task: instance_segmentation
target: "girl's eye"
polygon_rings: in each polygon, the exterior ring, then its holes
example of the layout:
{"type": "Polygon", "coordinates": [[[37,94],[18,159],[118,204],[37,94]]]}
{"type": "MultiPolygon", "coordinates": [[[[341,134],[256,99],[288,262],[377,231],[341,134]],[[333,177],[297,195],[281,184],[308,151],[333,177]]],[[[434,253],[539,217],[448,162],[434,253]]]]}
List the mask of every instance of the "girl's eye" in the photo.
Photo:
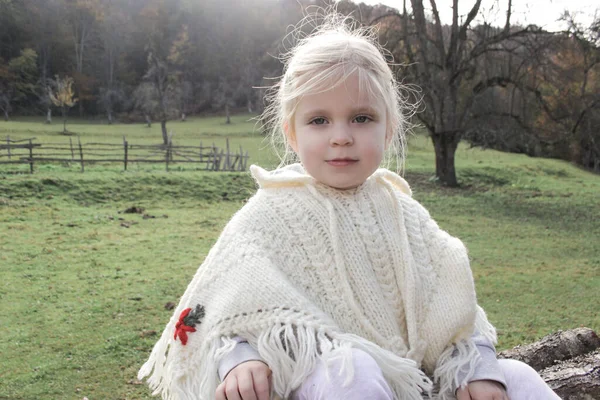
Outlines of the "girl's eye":
{"type": "Polygon", "coordinates": [[[321,125],[326,123],[326,122],[325,118],[319,117],[318,118],[314,118],[314,119],[310,121],[310,124],[321,125]]]}
{"type": "Polygon", "coordinates": [[[371,120],[371,118],[365,115],[362,115],[355,117],[355,121],[359,123],[365,123],[371,120]]]}

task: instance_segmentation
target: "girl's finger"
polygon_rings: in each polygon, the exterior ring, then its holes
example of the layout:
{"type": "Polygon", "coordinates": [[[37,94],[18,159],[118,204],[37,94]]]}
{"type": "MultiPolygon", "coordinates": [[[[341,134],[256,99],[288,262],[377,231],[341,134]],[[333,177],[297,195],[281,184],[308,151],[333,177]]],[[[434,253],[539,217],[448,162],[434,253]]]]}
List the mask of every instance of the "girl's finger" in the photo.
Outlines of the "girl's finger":
{"type": "Polygon", "coordinates": [[[471,395],[470,397],[469,391],[467,387],[463,388],[459,388],[457,392],[457,400],[471,400],[471,395]]]}
{"type": "Polygon", "coordinates": [[[257,400],[257,399],[254,387],[253,377],[251,372],[249,370],[245,371],[237,377],[238,387],[239,392],[242,400],[257,400]]]}
{"type": "Polygon", "coordinates": [[[225,383],[223,382],[217,387],[215,395],[215,400],[227,400],[227,398],[225,394],[225,383]]]}
{"type": "Polygon", "coordinates": [[[261,371],[252,373],[252,375],[254,386],[254,391],[256,394],[257,400],[270,400],[270,374],[266,374],[261,371]]]}
{"type": "Polygon", "coordinates": [[[232,375],[227,377],[225,383],[225,389],[226,399],[229,400],[242,400],[242,399],[238,390],[238,383],[237,379],[235,375],[232,375]]]}

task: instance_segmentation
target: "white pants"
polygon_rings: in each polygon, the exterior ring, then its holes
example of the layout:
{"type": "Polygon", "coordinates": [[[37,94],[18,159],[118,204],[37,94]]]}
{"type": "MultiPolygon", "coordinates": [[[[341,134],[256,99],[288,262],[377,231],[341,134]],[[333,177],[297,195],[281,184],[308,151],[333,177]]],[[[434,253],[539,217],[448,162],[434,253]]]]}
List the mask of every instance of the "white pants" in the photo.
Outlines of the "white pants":
{"type": "MultiPolygon", "coordinates": [[[[339,375],[339,363],[332,363],[329,372],[330,380],[327,380],[326,375],[325,365],[320,365],[292,395],[291,400],[393,400],[393,395],[389,386],[384,378],[380,369],[372,357],[361,350],[353,349],[354,379],[348,386],[342,387],[344,377],[339,375]]],[[[507,393],[510,400],[561,400],[558,396],[553,392],[541,378],[538,373],[526,364],[515,360],[498,360],[505,377],[507,388],[507,393]]]]}

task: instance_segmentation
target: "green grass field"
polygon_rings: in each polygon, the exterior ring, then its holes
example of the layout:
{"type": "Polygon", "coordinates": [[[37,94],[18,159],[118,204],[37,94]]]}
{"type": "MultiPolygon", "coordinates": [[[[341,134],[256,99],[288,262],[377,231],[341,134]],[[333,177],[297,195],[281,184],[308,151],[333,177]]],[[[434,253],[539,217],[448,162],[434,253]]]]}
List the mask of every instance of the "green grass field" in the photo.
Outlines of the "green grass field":
{"type": "MultiPolygon", "coordinates": [[[[184,168],[166,173],[163,166],[134,165],[125,173],[119,165],[93,165],[80,174],[77,165],[36,165],[35,175],[21,174],[28,166],[0,166],[0,341],[0,399],[149,399],[150,391],[136,380],[136,373],[172,313],[163,306],[168,302],[176,302],[228,219],[255,190],[248,173],[213,173],[184,168]],[[132,206],[144,208],[144,214],[122,212],[132,206]]],[[[598,293],[600,286],[600,177],[563,162],[461,147],[457,154],[457,170],[463,186],[457,190],[440,187],[430,180],[434,157],[430,143],[421,135],[410,140],[406,177],[414,189],[414,196],[426,206],[442,227],[463,240],[469,248],[480,302],[499,331],[500,349],[531,341],[555,330],[586,326],[600,332],[598,293]]],[[[193,119],[185,123],[170,122],[177,143],[197,143],[201,140],[222,144],[226,138],[250,151],[250,162],[271,168],[278,162],[245,114],[226,127],[221,118],[193,119]]],[[[91,124],[73,120],[67,127],[84,141],[120,142],[124,133],[130,142],[160,143],[159,126],[91,124]]],[[[67,139],[59,134],[62,124],[47,126],[38,121],[0,122],[0,140],[36,137],[40,143],[67,139]]]]}

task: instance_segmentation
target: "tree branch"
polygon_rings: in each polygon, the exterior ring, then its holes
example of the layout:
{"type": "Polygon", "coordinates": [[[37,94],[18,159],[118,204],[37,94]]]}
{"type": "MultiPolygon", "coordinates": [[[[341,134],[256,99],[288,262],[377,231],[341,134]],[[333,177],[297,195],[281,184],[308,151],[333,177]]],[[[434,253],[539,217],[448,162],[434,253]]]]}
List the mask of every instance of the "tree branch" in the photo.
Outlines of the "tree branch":
{"type": "Polygon", "coordinates": [[[445,56],[444,41],[441,22],[439,14],[435,0],[430,0],[435,21],[435,25],[434,27],[436,34],[437,39],[434,43],[438,50],[440,56],[440,60],[444,60],[445,56]]]}

